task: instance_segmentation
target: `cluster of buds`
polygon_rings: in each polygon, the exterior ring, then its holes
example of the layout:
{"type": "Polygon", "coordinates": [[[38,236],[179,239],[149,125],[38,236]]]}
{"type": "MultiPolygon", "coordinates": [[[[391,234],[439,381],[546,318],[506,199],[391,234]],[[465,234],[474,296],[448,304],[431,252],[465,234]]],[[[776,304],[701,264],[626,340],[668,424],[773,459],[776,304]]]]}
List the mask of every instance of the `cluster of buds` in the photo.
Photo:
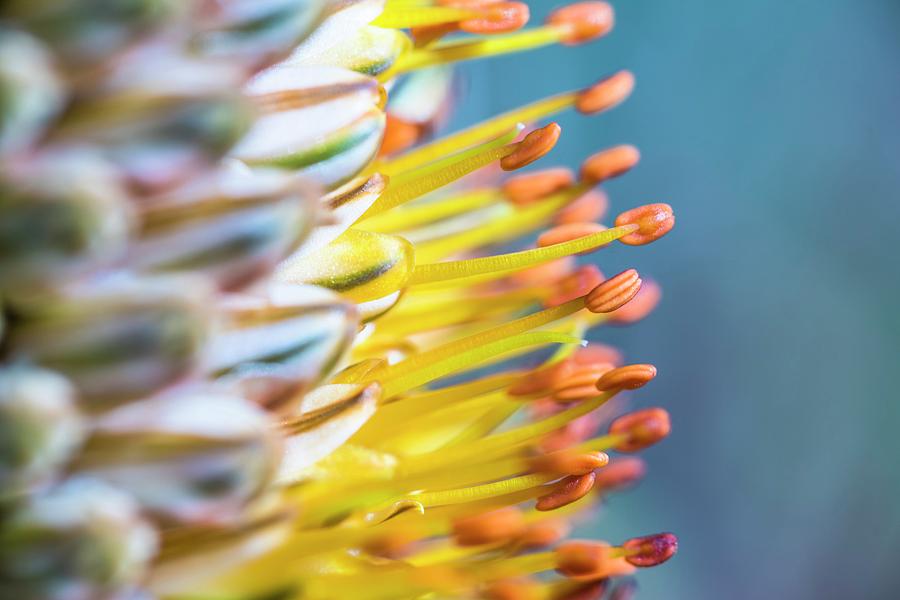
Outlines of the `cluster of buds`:
{"type": "Polygon", "coordinates": [[[576,258],[617,242],[639,246],[659,239],[675,225],[671,207],[658,202],[622,211],[607,228],[604,182],[634,168],[640,156],[631,145],[603,150],[585,159],[578,174],[562,167],[504,176],[546,156],[562,133],[556,122],[524,128],[570,107],[585,116],[604,113],[628,98],[635,80],[623,70],[581,89],[542,99],[450,135],[435,138],[453,101],[453,63],[553,44],[582,45],[613,29],[613,9],[600,0],[557,8],[541,26],[530,26],[528,5],[500,0],[97,0],[9,0],[0,7],[0,514],[0,596],[22,600],[302,598],[392,599],[434,597],[566,600],[632,596],[631,580],[610,581],[669,559],[678,547],[672,534],[645,535],[619,544],[565,541],[571,516],[642,477],[641,459],[609,455],[641,451],[669,434],[669,415],[659,407],[622,415],[597,434],[616,396],[656,377],[653,365],[625,365],[615,349],[582,341],[592,327],[637,322],[657,305],[660,288],[631,269],[609,278],[576,258]],[[537,244],[505,253],[497,249],[537,232],[537,244]]]}

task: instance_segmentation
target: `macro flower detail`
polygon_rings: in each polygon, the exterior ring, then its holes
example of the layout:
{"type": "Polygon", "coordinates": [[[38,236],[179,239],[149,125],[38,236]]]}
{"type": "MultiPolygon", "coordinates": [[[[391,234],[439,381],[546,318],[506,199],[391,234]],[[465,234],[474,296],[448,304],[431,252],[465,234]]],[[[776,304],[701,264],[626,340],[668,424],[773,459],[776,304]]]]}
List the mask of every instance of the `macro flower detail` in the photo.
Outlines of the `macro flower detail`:
{"type": "Polygon", "coordinates": [[[445,135],[439,133],[455,103],[456,63],[556,44],[580,47],[611,32],[615,13],[608,2],[579,2],[554,10],[543,25],[529,26],[528,4],[493,0],[221,0],[72,3],[19,1],[0,9],[0,335],[0,596],[25,600],[438,598],[553,599],[631,597],[636,569],[664,563],[678,550],[675,536],[664,532],[621,542],[567,541],[577,515],[589,515],[606,497],[641,480],[646,467],[635,454],[669,435],[669,414],[661,407],[627,412],[625,393],[643,387],[658,375],[652,364],[625,364],[620,351],[585,338],[603,324],[631,324],[650,314],[660,299],[660,286],[631,269],[606,277],[595,264],[606,246],[643,245],[664,237],[675,223],[668,203],[622,208],[612,224],[602,222],[612,204],[601,186],[635,168],[641,156],[633,146],[608,147],[586,158],[578,170],[545,164],[564,132],[551,116],[572,108],[584,119],[607,113],[633,93],[634,77],[624,70],[445,135]]]}

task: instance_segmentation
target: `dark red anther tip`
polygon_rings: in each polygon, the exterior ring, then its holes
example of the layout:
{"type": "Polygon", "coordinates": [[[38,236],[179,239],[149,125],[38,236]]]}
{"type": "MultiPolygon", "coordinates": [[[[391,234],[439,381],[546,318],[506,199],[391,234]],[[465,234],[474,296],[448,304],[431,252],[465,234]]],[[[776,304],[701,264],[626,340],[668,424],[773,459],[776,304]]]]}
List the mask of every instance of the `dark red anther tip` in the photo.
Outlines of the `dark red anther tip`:
{"type": "Polygon", "coordinates": [[[631,564],[638,567],[649,567],[658,565],[668,560],[678,551],[678,541],[676,535],[669,533],[660,533],[652,535],[631,539],[625,542],[622,546],[627,552],[626,560],[631,564]]]}

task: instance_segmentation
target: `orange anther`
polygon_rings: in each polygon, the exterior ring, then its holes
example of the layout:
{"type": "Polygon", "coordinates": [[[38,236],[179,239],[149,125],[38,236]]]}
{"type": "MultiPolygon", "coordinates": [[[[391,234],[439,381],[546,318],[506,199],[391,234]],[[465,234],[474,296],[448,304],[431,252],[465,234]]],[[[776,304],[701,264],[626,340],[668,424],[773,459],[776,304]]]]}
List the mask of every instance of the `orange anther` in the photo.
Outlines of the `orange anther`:
{"type": "Polygon", "coordinates": [[[603,281],[603,276],[599,269],[594,265],[583,265],[576,270],[571,274],[557,281],[555,292],[546,299],[543,304],[547,307],[557,306],[564,303],[587,294],[603,281]]]}
{"type": "Polygon", "coordinates": [[[628,145],[620,145],[596,153],[587,158],[581,165],[580,174],[582,180],[594,183],[599,183],[624,174],[635,166],[640,159],[640,153],[636,147],[628,145]]]}
{"type": "Polygon", "coordinates": [[[676,553],[678,548],[678,541],[676,535],[669,533],[661,533],[627,540],[622,546],[627,552],[626,560],[634,566],[643,567],[655,566],[666,561],[676,553]]]}
{"type": "Polygon", "coordinates": [[[554,122],[544,127],[532,131],[521,141],[512,145],[512,152],[500,160],[500,165],[503,170],[510,171],[523,167],[537,160],[549,152],[555,145],[559,138],[561,131],[560,126],[554,122]]]}
{"type": "Polygon", "coordinates": [[[534,508],[539,511],[547,511],[554,510],[572,503],[578,500],[588,494],[592,488],[595,480],[595,475],[593,471],[582,476],[568,476],[559,481],[551,492],[538,498],[534,508]]]}
{"type": "Polygon", "coordinates": [[[594,313],[608,313],[616,310],[634,298],[643,283],[635,269],[629,269],[612,277],[601,283],[586,296],[585,304],[588,310],[594,313]]]}
{"type": "Polygon", "coordinates": [[[503,184],[502,191],[510,202],[519,206],[532,204],[553,193],[572,185],[574,178],[573,172],[567,168],[552,168],[544,170],[527,173],[512,177],[503,184]]]}
{"type": "Polygon", "coordinates": [[[598,395],[596,383],[603,374],[615,368],[611,363],[593,363],[585,365],[574,365],[570,372],[566,373],[555,381],[552,398],[558,403],[567,403],[580,402],[598,395]]]}
{"type": "Polygon", "coordinates": [[[622,457],[612,461],[605,467],[596,473],[595,488],[602,492],[606,492],[631,486],[635,484],[642,479],[646,472],[646,465],[643,460],[638,457],[622,457]]]}
{"type": "Polygon", "coordinates": [[[575,45],[587,42],[607,34],[612,29],[615,20],[613,8],[606,2],[593,1],[591,2],[580,2],[553,11],[546,20],[547,25],[560,29],[563,35],[561,41],[565,45],[575,45]]]}
{"type": "Polygon", "coordinates": [[[555,550],[556,564],[557,571],[567,577],[582,577],[595,576],[602,577],[606,572],[609,565],[613,559],[611,555],[612,548],[604,543],[585,541],[571,541],[561,545],[555,550]]]}
{"type": "Polygon", "coordinates": [[[615,449],[621,452],[636,452],[654,444],[667,437],[671,430],[670,420],[668,412],[661,408],[651,408],[620,416],[610,424],[608,432],[612,435],[621,435],[625,437],[624,441],[615,446],[615,449]]]}
{"type": "Polygon", "coordinates": [[[642,245],[650,243],[663,236],[671,230],[675,223],[675,218],[671,206],[664,203],[656,203],[635,208],[624,212],[617,216],[615,223],[616,227],[632,224],[639,225],[639,230],[620,238],[621,242],[628,245],[642,245]]]}
{"type": "Polygon", "coordinates": [[[546,547],[557,543],[568,535],[571,529],[567,521],[563,519],[548,518],[530,524],[522,535],[517,540],[519,546],[524,549],[533,549],[546,547]]]}
{"type": "Polygon", "coordinates": [[[622,102],[632,93],[635,83],[634,75],[628,71],[621,71],[613,75],[603,79],[579,93],[575,105],[576,109],[583,114],[595,114],[613,108],[622,102]]]}
{"type": "Polygon", "coordinates": [[[596,385],[599,390],[607,392],[616,391],[624,389],[636,389],[645,385],[657,376],[657,370],[654,365],[646,364],[634,364],[620,367],[606,373],[597,381],[596,385]]]}
{"type": "Polygon", "coordinates": [[[458,27],[463,31],[475,34],[490,34],[514,31],[520,29],[528,22],[530,14],[528,5],[521,2],[497,2],[490,3],[483,8],[482,14],[478,17],[461,21],[458,27]]]}
{"type": "Polygon", "coordinates": [[[608,199],[606,193],[599,189],[589,191],[571,203],[560,211],[555,218],[555,223],[561,225],[576,222],[597,221],[605,215],[608,207],[608,199]]]}
{"type": "Polygon", "coordinates": [[[608,455],[603,452],[577,452],[573,450],[566,449],[535,457],[529,462],[533,471],[557,475],[578,476],[585,475],[599,468],[606,466],[609,461],[608,455]]]}
{"type": "MultiPolygon", "coordinates": [[[[579,223],[571,223],[563,225],[559,225],[543,233],[538,237],[537,244],[538,247],[545,247],[570,241],[591,235],[606,230],[605,226],[592,222],[583,222],[579,223]]],[[[588,254],[597,250],[600,246],[589,251],[578,254],[588,254]]]]}
{"type": "Polygon", "coordinates": [[[520,535],[525,531],[525,522],[521,511],[513,507],[509,507],[485,513],[457,518],[452,525],[454,541],[461,546],[480,545],[507,541],[520,535]]]}
{"type": "Polygon", "coordinates": [[[488,600],[537,600],[543,597],[541,593],[541,585],[537,582],[529,579],[521,578],[515,579],[504,579],[491,582],[487,584],[482,597],[488,600]]]}
{"type": "Polygon", "coordinates": [[[654,280],[646,279],[643,283],[640,289],[636,295],[632,300],[609,315],[612,323],[624,325],[636,322],[644,318],[653,311],[660,301],[662,294],[660,286],[654,280]]]}

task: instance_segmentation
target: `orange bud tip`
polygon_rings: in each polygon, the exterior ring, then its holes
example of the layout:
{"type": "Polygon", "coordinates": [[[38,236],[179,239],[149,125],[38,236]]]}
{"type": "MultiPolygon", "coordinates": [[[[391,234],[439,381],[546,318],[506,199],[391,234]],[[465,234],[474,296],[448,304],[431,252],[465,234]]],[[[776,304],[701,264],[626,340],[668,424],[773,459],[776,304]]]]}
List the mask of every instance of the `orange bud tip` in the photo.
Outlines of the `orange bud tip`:
{"type": "Polygon", "coordinates": [[[604,492],[629,487],[640,481],[644,476],[646,472],[646,465],[643,460],[637,457],[622,457],[610,462],[608,465],[596,473],[595,487],[604,492]]]}
{"type": "Polygon", "coordinates": [[[671,428],[669,413],[662,408],[651,408],[624,415],[616,419],[611,423],[608,432],[612,435],[622,435],[626,437],[625,441],[615,446],[615,449],[621,452],[636,452],[654,444],[668,436],[671,428]]]}
{"type": "MultiPolygon", "coordinates": [[[[537,244],[538,247],[545,247],[570,241],[591,235],[605,230],[607,228],[597,223],[589,222],[583,222],[579,223],[573,223],[557,226],[543,233],[538,237],[537,244]]],[[[590,251],[594,252],[597,248],[590,251]]]]}
{"type": "Polygon", "coordinates": [[[572,185],[574,181],[574,175],[570,169],[564,168],[552,168],[544,170],[518,175],[507,180],[503,185],[502,190],[507,199],[515,205],[524,206],[532,204],[553,193],[572,185]]]}
{"type": "Polygon", "coordinates": [[[559,225],[576,222],[597,221],[605,215],[608,207],[608,199],[605,193],[601,190],[591,190],[561,210],[555,219],[555,223],[559,225]]]}
{"type": "Polygon", "coordinates": [[[637,231],[620,238],[621,242],[628,245],[642,245],[650,243],[663,236],[671,230],[675,223],[675,218],[671,206],[664,203],[656,203],[635,208],[624,212],[617,216],[614,224],[618,227],[633,224],[639,227],[637,231]]]}
{"type": "Polygon", "coordinates": [[[520,535],[525,531],[525,522],[522,513],[514,507],[507,507],[495,511],[457,518],[452,525],[453,539],[459,546],[469,546],[503,542],[507,541],[520,535]]]}
{"type": "Polygon", "coordinates": [[[586,475],[596,469],[606,466],[609,461],[608,455],[603,452],[587,452],[581,453],[566,449],[536,457],[531,460],[531,467],[534,471],[558,475],[577,476],[586,475]]]}
{"type": "Polygon", "coordinates": [[[535,581],[527,579],[504,579],[488,583],[481,596],[487,600],[537,600],[542,597],[540,584],[535,581]]]}
{"type": "Polygon", "coordinates": [[[616,324],[624,325],[636,322],[644,318],[651,313],[658,304],[662,295],[661,287],[653,280],[648,279],[643,281],[641,288],[633,299],[625,305],[610,314],[610,321],[616,324]]]}
{"type": "Polygon", "coordinates": [[[513,145],[514,149],[510,154],[502,158],[500,162],[501,168],[506,171],[512,171],[532,163],[545,155],[554,147],[558,140],[561,132],[560,126],[555,122],[527,134],[523,140],[513,145]]]}
{"type": "Polygon", "coordinates": [[[576,3],[553,11],[546,20],[547,25],[556,28],[562,32],[561,42],[566,45],[578,45],[600,37],[610,32],[615,22],[613,7],[605,2],[592,1],[576,3]]]}
{"type": "Polygon", "coordinates": [[[584,296],[592,290],[603,281],[603,276],[599,269],[594,265],[583,265],[569,275],[560,279],[556,285],[556,291],[544,301],[544,306],[549,307],[558,306],[576,298],[584,296]]]}
{"type": "Polygon", "coordinates": [[[575,108],[583,114],[590,115],[605,111],[615,107],[629,97],[635,87],[635,78],[631,72],[624,70],[605,78],[579,93],[575,103],[575,108]]]}
{"type": "Polygon", "coordinates": [[[514,31],[520,29],[528,22],[530,14],[528,5],[521,2],[495,2],[485,6],[481,15],[478,17],[461,21],[458,26],[461,30],[469,33],[486,35],[514,31]]]}
{"type": "Polygon", "coordinates": [[[557,543],[568,535],[571,529],[568,523],[563,519],[546,518],[531,524],[521,536],[517,540],[519,546],[524,549],[533,549],[546,547],[557,543]]]}
{"type": "Polygon", "coordinates": [[[628,554],[625,559],[631,564],[638,567],[652,567],[667,561],[678,551],[678,541],[676,535],[669,533],[661,533],[653,535],[630,539],[622,545],[628,554]]]}
{"type": "Polygon", "coordinates": [[[557,483],[553,491],[545,495],[538,498],[534,508],[539,511],[548,511],[557,509],[572,503],[580,499],[589,493],[593,486],[595,479],[595,475],[592,470],[590,473],[579,476],[567,476],[557,483]]]}
{"type": "Polygon", "coordinates": [[[636,147],[628,145],[620,145],[596,153],[587,158],[582,164],[580,172],[582,180],[594,183],[599,183],[621,175],[632,169],[640,161],[640,153],[636,147]]]}
{"type": "Polygon", "coordinates": [[[558,572],[567,577],[586,577],[605,572],[611,561],[610,546],[596,542],[572,541],[560,545],[555,551],[555,555],[558,572]]]}
{"type": "Polygon", "coordinates": [[[643,283],[635,269],[629,269],[612,277],[601,283],[586,296],[585,304],[589,311],[600,314],[614,311],[621,307],[635,297],[643,283]]]}
{"type": "Polygon", "coordinates": [[[612,370],[606,373],[596,382],[596,386],[599,390],[608,392],[626,389],[636,389],[644,386],[657,375],[657,370],[655,366],[648,364],[636,364],[620,367],[612,370]]]}

